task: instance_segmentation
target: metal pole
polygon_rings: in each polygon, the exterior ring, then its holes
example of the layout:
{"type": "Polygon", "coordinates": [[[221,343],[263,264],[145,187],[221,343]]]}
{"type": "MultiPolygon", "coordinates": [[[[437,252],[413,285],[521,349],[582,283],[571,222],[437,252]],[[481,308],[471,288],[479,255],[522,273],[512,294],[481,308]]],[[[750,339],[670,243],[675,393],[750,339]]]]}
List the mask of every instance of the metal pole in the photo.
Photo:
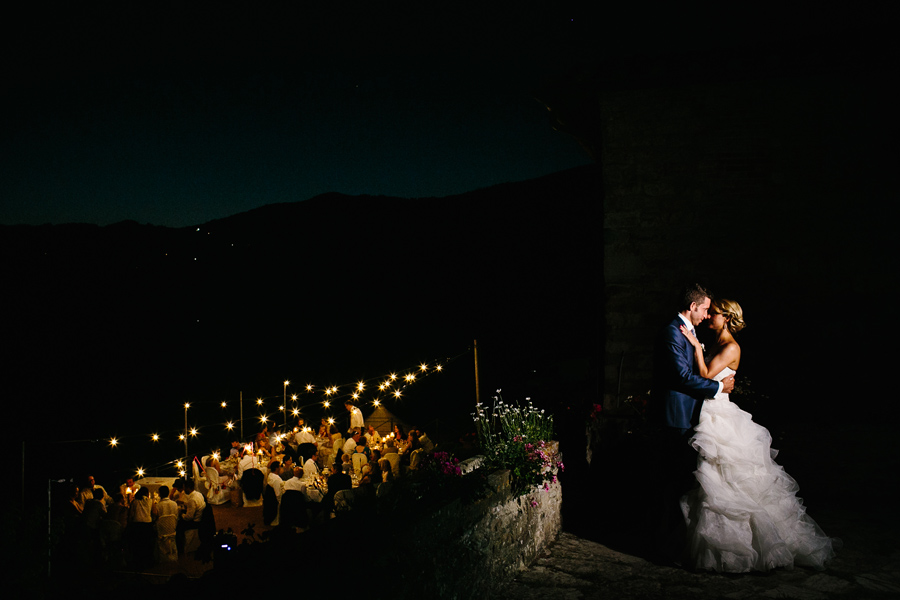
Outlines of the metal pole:
{"type": "Polygon", "coordinates": [[[187,416],[187,411],[190,403],[185,403],[185,419],[184,432],[185,454],[185,474],[190,466],[188,463],[188,439],[187,416]]]}
{"type": "Polygon", "coordinates": [[[243,403],[242,390],[240,393],[240,436],[241,444],[245,443],[244,442],[243,423],[243,403]]]}
{"type": "Polygon", "coordinates": [[[476,398],[476,403],[480,405],[480,387],[479,380],[478,363],[477,340],[473,340],[474,358],[475,376],[476,398]]]}

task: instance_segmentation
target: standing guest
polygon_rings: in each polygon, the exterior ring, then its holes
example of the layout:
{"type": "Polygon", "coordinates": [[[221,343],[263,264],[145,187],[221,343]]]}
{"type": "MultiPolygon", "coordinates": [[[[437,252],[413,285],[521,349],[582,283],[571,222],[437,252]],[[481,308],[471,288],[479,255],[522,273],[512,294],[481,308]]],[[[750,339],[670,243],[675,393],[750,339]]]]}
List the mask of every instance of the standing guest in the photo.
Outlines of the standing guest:
{"type": "Polygon", "coordinates": [[[129,523],[127,533],[135,568],[145,568],[152,565],[153,557],[153,544],[155,538],[152,521],[152,502],[148,488],[139,488],[135,494],[129,506],[129,523]]]}
{"type": "Polygon", "coordinates": [[[138,490],[140,490],[141,486],[135,483],[132,477],[129,477],[124,484],[120,485],[120,491],[125,499],[126,505],[130,505],[138,490]]]}
{"type": "Polygon", "coordinates": [[[186,496],[185,491],[185,481],[182,479],[176,479],[173,483],[172,489],[169,497],[181,507],[184,506],[186,496]]]}
{"type": "Polygon", "coordinates": [[[121,527],[122,531],[124,531],[128,523],[128,508],[126,504],[124,496],[120,493],[116,493],[112,503],[108,508],[106,515],[107,519],[118,522],[121,527]]]}
{"type": "Polygon", "coordinates": [[[158,491],[160,500],[154,504],[153,515],[156,521],[157,545],[160,557],[164,560],[177,561],[178,555],[176,541],[173,536],[177,531],[177,522],[179,510],[178,505],[169,498],[169,488],[163,484],[158,491]]]}
{"type": "Polygon", "coordinates": [[[100,488],[93,491],[90,499],[85,501],[83,513],[86,526],[90,529],[94,531],[98,530],[100,521],[104,518],[107,511],[103,489],[100,488]]]}
{"type": "Polygon", "coordinates": [[[364,428],[364,421],[362,413],[358,407],[349,402],[345,402],[345,406],[350,414],[350,430],[362,431],[364,428]]]}
{"type": "Polygon", "coordinates": [[[191,529],[195,529],[199,530],[202,514],[206,508],[206,504],[205,500],[200,492],[196,491],[193,479],[187,479],[184,483],[185,493],[184,512],[176,530],[176,543],[178,548],[179,554],[183,554],[185,547],[185,532],[191,529]]]}
{"type": "Polygon", "coordinates": [[[173,515],[178,516],[179,510],[178,505],[169,497],[170,491],[168,487],[164,485],[158,489],[158,493],[160,500],[153,505],[153,516],[157,519],[161,517],[173,515]]]}

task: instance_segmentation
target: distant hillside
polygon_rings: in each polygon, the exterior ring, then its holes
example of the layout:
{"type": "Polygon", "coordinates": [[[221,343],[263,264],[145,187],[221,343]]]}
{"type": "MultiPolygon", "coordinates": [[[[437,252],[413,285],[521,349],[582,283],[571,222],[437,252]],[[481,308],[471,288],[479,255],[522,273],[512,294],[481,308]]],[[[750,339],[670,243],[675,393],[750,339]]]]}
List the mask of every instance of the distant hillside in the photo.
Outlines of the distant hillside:
{"type": "Polygon", "coordinates": [[[2,330],[15,395],[39,406],[58,404],[60,419],[83,419],[77,408],[89,400],[101,410],[158,400],[162,396],[213,395],[269,385],[287,376],[344,378],[437,354],[465,350],[476,336],[484,346],[485,378],[505,370],[527,370],[525,364],[591,354],[599,332],[600,224],[599,182],[591,166],[524,182],[505,184],[452,197],[412,199],[328,194],[296,203],[275,204],[194,227],[174,229],[126,222],[108,226],[77,225],[0,227],[0,247],[7,319],[2,330]]]}

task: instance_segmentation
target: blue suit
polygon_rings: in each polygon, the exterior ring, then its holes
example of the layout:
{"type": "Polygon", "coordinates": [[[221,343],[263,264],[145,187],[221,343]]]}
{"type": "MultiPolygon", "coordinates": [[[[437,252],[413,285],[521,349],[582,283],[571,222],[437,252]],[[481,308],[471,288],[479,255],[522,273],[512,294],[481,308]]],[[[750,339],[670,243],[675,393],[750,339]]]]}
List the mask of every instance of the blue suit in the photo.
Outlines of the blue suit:
{"type": "Polygon", "coordinates": [[[677,316],[663,330],[657,342],[654,358],[654,373],[652,394],[655,402],[663,413],[663,420],[666,426],[686,431],[696,424],[700,404],[704,399],[714,397],[720,388],[718,382],[701,377],[696,362],[694,348],[679,329],[685,322],[677,316]]]}

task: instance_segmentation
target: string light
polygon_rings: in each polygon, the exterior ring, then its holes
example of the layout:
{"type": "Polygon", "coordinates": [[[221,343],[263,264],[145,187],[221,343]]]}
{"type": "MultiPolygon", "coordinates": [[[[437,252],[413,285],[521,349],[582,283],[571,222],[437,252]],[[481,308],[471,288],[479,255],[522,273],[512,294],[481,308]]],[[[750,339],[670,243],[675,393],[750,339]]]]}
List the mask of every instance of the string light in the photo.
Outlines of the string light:
{"type": "MultiPolygon", "coordinates": [[[[391,382],[398,380],[398,374],[390,373],[383,382],[378,385],[379,391],[390,390],[394,397],[399,398],[403,395],[400,389],[391,390],[391,382]]],[[[350,395],[354,401],[361,399],[359,394],[366,389],[366,383],[363,379],[356,382],[356,390],[350,395]]],[[[323,388],[326,396],[331,396],[337,394],[339,390],[337,384],[329,387],[323,388]]],[[[186,467],[182,461],[178,460],[175,464],[181,478],[186,475],[186,467]]],[[[408,384],[416,381],[416,373],[411,371],[402,377],[408,384]]],[[[417,367],[421,373],[427,373],[429,369],[428,364],[424,362],[417,367]]],[[[431,371],[438,372],[443,371],[443,365],[437,362],[431,371]]],[[[229,421],[224,424],[227,430],[232,431],[235,426],[234,421],[229,421]]],[[[109,440],[110,447],[117,447],[118,439],[114,437],[109,440]]],[[[153,442],[157,442],[161,439],[157,432],[150,435],[153,442]]],[[[309,382],[305,387],[307,392],[312,392],[316,387],[309,382]]],[[[189,430],[190,436],[196,436],[200,433],[196,427],[189,430]]],[[[375,398],[372,402],[373,406],[377,407],[381,406],[380,398],[375,398]]],[[[260,423],[268,423],[267,415],[260,415],[260,423]]],[[[291,414],[296,417],[300,415],[300,410],[294,407],[291,414]]],[[[330,408],[331,404],[330,400],[324,400],[322,405],[326,408],[330,408]]],[[[332,416],[327,419],[328,425],[334,425],[335,420],[332,416]]],[[[140,467],[137,471],[138,477],[143,477],[144,469],[140,467]]],[[[191,402],[185,402],[183,406],[186,412],[191,406],[191,402]]],[[[256,399],[259,406],[264,405],[264,399],[260,397],[256,399]]],[[[182,433],[177,437],[181,441],[186,440],[186,435],[182,433]]],[[[220,406],[227,409],[227,401],[221,401],[220,406]]],[[[298,394],[292,394],[291,399],[297,402],[298,394]]],[[[253,453],[253,444],[244,447],[253,453]]],[[[212,456],[219,460],[219,452],[213,452],[212,456]]],[[[276,439],[280,440],[288,436],[279,434],[276,439]]],[[[304,431],[312,431],[312,427],[304,427],[304,431]]],[[[284,386],[289,385],[290,381],[284,380],[284,386]]],[[[286,408],[282,405],[278,408],[282,411],[286,408]]],[[[395,437],[392,432],[389,437],[395,437]]],[[[448,360],[454,361],[455,357],[448,360]]]]}

